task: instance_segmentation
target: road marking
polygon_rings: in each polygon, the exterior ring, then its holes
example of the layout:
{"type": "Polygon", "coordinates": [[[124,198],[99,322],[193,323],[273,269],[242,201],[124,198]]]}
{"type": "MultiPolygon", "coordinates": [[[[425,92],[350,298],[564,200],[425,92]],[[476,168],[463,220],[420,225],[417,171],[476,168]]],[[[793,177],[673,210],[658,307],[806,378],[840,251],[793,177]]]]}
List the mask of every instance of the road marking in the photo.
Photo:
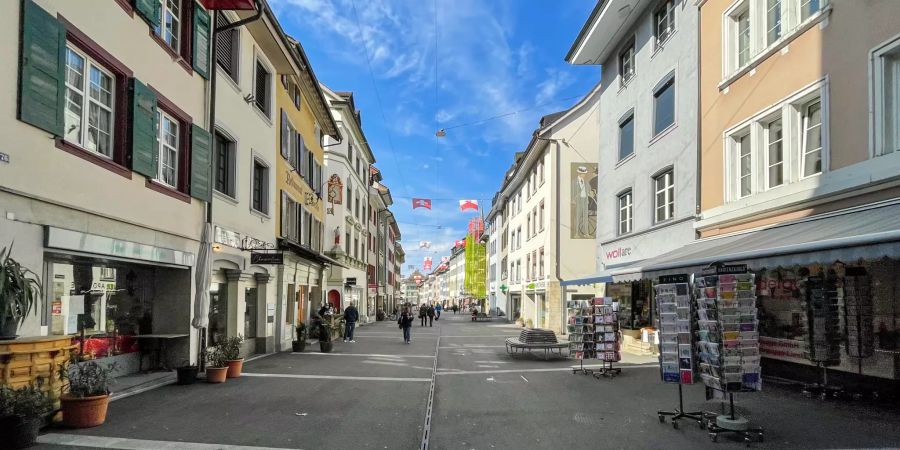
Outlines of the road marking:
{"type": "MultiPolygon", "coordinates": [[[[402,340],[402,334],[394,333],[385,333],[389,335],[370,335],[366,336],[358,335],[353,336],[357,339],[357,343],[360,343],[359,339],[396,339],[398,342],[402,340]]],[[[425,339],[425,338],[430,339],[436,338],[437,335],[433,334],[423,334],[413,333],[412,336],[415,337],[425,339]]],[[[336,338],[334,342],[339,342],[336,338]]]]}
{"type": "Polygon", "coordinates": [[[480,348],[506,348],[506,345],[480,345],[476,344],[470,345],[458,344],[454,344],[449,346],[439,347],[441,349],[458,349],[463,350],[461,349],[480,348]]]}
{"type": "Polygon", "coordinates": [[[435,355],[430,382],[430,386],[424,422],[422,439],[420,447],[420,450],[428,450],[429,446],[431,430],[431,426],[436,380],[438,360],[438,356],[440,347],[440,342],[441,336],[438,336],[435,346],[435,355]]]}
{"type": "Polygon", "coordinates": [[[526,383],[530,381],[523,375],[520,375],[520,376],[526,383]]]}
{"type": "Polygon", "coordinates": [[[190,450],[210,450],[214,449],[245,450],[278,449],[274,447],[262,447],[216,444],[195,443],[175,441],[165,441],[93,436],[57,433],[48,433],[37,438],[37,443],[79,447],[124,449],[135,450],[155,450],[165,448],[174,448],[190,450]]]}
{"type": "Polygon", "coordinates": [[[435,358],[435,356],[429,355],[399,355],[377,354],[344,353],[322,353],[308,352],[310,353],[302,352],[293,352],[292,355],[310,355],[333,356],[356,356],[371,357],[394,358],[435,358]]]}
{"type": "Polygon", "coordinates": [[[279,374],[247,372],[243,372],[243,376],[270,378],[284,378],[307,379],[323,379],[346,380],[375,381],[390,381],[413,382],[430,382],[432,378],[416,378],[394,377],[375,377],[353,376],[323,375],[289,374],[279,374]]]}
{"type": "MultiPolygon", "coordinates": [[[[485,374],[516,373],[541,372],[571,371],[573,367],[561,367],[557,368],[524,369],[485,370],[461,371],[449,371],[442,369],[437,374],[438,376],[451,375],[485,374]]],[[[618,366],[623,369],[638,368],[651,368],[658,367],[658,364],[654,363],[655,364],[648,364],[624,366],[618,366]]],[[[602,367],[602,365],[585,365],[584,368],[589,368],[593,367],[598,368],[602,367]]]]}

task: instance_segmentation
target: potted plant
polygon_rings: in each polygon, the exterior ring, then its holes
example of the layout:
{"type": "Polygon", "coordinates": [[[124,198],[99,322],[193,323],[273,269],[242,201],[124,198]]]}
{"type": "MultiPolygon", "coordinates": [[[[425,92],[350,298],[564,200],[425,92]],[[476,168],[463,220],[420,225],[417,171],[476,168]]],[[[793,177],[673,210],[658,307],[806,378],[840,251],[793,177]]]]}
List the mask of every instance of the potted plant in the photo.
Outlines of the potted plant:
{"type": "Polygon", "coordinates": [[[229,337],[220,343],[220,350],[228,368],[227,375],[228,378],[235,378],[240,377],[244,360],[240,356],[241,347],[244,340],[240,334],[236,336],[229,337]]]}
{"type": "Polygon", "coordinates": [[[188,361],[184,361],[181,366],[176,368],[177,376],[177,385],[188,385],[193,384],[196,380],[197,376],[199,372],[199,367],[196,365],[191,365],[188,361]]]}
{"type": "Polygon", "coordinates": [[[320,351],[323,353],[327,353],[331,352],[333,348],[332,335],[331,328],[322,323],[319,332],[319,339],[320,351]]]}
{"type": "Polygon", "coordinates": [[[18,327],[23,323],[25,318],[31,311],[37,299],[41,298],[42,292],[40,281],[37,274],[23,266],[10,256],[12,251],[12,246],[0,250],[0,340],[15,339],[18,327]]]}
{"type": "Polygon", "coordinates": [[[296,327],[296,340],[292,341],[292,352],[304,352],[308,335],[308,329],[305,323],[301,321],[296,327]]]}
{"type": "Polygon", "coordinates": [[[104,366],[94,361],[79,363],[73,362],[66,366],[61,367],[60,374],[68,383],[69,391],[60,397],[64,425],[75,428],[86,428],[98,426],[105,422],[110,395],[109,386],[112,380],[112,375],[116,365],[104,366]]]}
{"type": "Polygon", "coordinates": [[[9,448],[18,449],[30,447],[35,441],[47,415],[52,411],[52,402],[47,395],[37,385],[25,387],[15,390],[5,386],[0,386],[0,435],[4,436],[4,443],[0,444],[0,448],[9,448]]]}
{"type": "Polygon", "coordinates": [[[222,383],[226,381],[228,368],[227,364],[219,346],[207,348],[207,354],[206,381],[209,383],[222,383]]]}

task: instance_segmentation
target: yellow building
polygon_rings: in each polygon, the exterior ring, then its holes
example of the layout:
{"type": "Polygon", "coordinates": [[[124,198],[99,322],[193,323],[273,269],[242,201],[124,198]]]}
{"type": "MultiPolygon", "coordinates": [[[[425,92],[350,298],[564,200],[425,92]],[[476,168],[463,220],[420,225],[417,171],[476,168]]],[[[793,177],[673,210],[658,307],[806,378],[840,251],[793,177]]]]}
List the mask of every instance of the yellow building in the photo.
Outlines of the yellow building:
{"type": "Polygon", "coordinates": [[[322,299],[323,273],[325,266],[336,262],[322,254],[325,237],[324,222],[325,181],[323,176],[324,152],[323,147],[326,134],[339,141],[341,138],[319,85],[301,45],[294,39],[286,36],[293,57],[301,69],[298,73],[281,73],[276,87],[277,141],[278,155],[275,166],[276,202],[276,233],[280,250],[284,250],[284,264],[278,267],[278,296],[282,311],[277,311],[276,334],[283,349],[290,345],[293,327],[298,321],[307,320],[311,308],[317,308],[322,299]]]}

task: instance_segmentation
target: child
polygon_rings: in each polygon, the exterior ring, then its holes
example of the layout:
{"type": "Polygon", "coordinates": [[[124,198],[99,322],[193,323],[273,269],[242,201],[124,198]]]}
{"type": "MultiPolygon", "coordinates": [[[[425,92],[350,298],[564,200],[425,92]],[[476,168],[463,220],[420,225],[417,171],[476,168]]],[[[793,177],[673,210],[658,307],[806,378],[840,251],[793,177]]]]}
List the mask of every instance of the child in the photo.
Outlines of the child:
{"type": "Polygon", "coordinates": [[[398,325],[403,331],[404,342],[407,344],[411,344],[411,329],[414,319],[408,308],[404,308],[398,320],[398,325]]]}

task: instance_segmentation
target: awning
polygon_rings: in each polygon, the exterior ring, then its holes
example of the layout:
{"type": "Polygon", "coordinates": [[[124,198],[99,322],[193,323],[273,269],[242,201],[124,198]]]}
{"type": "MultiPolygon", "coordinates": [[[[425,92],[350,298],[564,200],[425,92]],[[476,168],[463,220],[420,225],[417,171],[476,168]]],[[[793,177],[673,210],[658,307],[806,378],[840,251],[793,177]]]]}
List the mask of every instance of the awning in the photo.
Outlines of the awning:
{"type": "Polygon", "coordinates": [[[799,264],[824,263],[840,260],[847,263],[861,259],[872,259],[886,257],[900,258],[900,203],[895,200],[810,217],[798,220],[720,237],[715,237],[696,241],[677,250],[644,261],[639,265],[613,271],[609,274],[615,279],[630,276],[654,277],[668,273],[696,272],[713,263],[750,262],[754,268],[786,266],[799,264]]]}
{"type": "Polygon", "coordinates": [[[597,283],[609,283],[617,281],[627,281],[623,279],[614,279],[613,274],[622,270],[626,270],[633,266],[638,265],[643,261],[638,261],[630,263],[624,264],[609,265],[603,270],[591,276],[583,278],[570,280],[561,281],[560,286],[570,286],[585,285],[597,283]]]}
{"type": "Polygon", "coordinates": [[[280,248],[286,248],[292,251],[299,256],[309,259],[318,263],[337,266],[348,269],[350,268],[336,260],[318,252],[287,239],[279,238],[278,240],[280,248]]]}

